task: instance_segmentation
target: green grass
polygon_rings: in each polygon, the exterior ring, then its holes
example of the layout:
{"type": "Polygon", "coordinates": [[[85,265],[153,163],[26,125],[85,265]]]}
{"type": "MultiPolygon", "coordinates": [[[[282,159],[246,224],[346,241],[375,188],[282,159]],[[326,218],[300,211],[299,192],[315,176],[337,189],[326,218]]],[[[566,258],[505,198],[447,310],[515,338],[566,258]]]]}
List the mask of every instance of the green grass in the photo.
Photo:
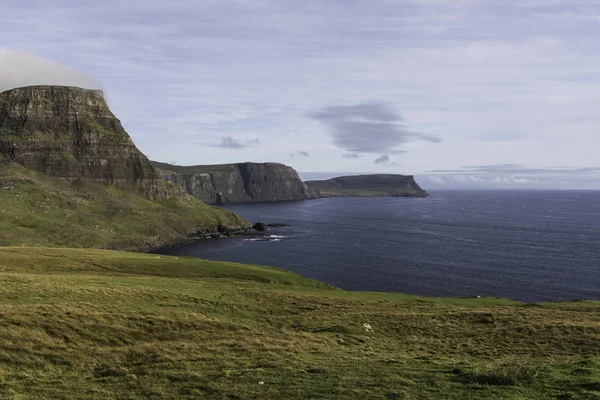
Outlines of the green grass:
{"type": "Polygon", "coordinates": [[[574,302],[533,305],[495,298],[446,299],[383,293],[345,292],[279,269],[192,259],[98,250],[12,247],[0,248],[0,398],[5,399],[267,399],[271,398],[292,399],[600,399],[600,304],[593,302],[574,302]]]}
{"type": "Polygon", "coordinates": [[[188,196],[177,199],[172,198],[161,202],[149,200],[133,192],[121,190],[114,187],[77,181],[68,182],[26,169],[16,164],[0,164],[0,246],[18,245],[73,247],[88,247],[131,250],[147,249],[179,241],[188,237],[190,233],[207,230],[220,225],[235,227],[248,226],[247,222],[227,210],[207,205],[188,196]]]}
{"type": "Polygon", "coordinates": [[[125,141],[129,138],[124,131],[120,132],[107,128],[90,117],[86,122],[88,126],[98,133],[102,134],[102,136],[106,138],[106,137],[114,139],[121,139],[125,141]]]}

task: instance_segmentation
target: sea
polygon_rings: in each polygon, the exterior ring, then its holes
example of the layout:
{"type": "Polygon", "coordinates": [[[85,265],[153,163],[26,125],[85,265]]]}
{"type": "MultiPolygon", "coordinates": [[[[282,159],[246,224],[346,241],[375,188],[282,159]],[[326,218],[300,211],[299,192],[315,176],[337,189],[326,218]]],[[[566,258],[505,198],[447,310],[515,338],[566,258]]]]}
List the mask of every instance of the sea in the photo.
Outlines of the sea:
{"type": "Polygon", "coordinates": [[[164,254],[274,266],[295,272],[347,290],[397,292],[417,295],[447,297],[495,296],[528,302],[538,302],[587,299],[600,300],[600,191],[439,191],[425,198],[330,198],[293,202],[229,205],[225,207],[252,222],[281,223],[291,226],[270,229],[264,238],[205,239],[160,250],[164,254]]]}

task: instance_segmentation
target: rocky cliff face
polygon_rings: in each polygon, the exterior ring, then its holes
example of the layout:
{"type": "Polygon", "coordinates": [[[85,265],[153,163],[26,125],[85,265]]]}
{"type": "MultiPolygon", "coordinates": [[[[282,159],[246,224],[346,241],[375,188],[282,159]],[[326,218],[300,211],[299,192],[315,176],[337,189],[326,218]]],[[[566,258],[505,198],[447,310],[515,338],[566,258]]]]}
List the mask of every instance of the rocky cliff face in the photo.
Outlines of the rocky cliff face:
{"type": "Polygon", "coordinates": [[[119,121],[110,110],[101,91],[59,86],[33,86],[10,90],[0,93],[0,156],[10,161],[16,162],[30,169],[43,172],[51,176],[72,180],[82,178],[96,182],[124,187],[134,185],[144,190],[151,198],[169,196],[169,189],[159,178],[148,159],[139,151],[119,121]]]}
{"type": "Polygon", "coordinates": [[[323,197],[350,196],[383,196],[406,197],[426,197],[428,193],[417,184],[412,175],[382,174],[373,174],[371,175],[343,176],[325,180],[306,181],[306,183],[309,187],[319,190],[323,197]]]}
{"type": "Polygon", "coordinates": [[[210,204],[217,204],[251,202],[263,202],[301,200],[319,197],[318,191],[310,188],[303,183],[294,169],[286,165],[275,163],[247,163],[216,165],[182,167],[163,163],[153,162],[160,176],[176,185],[185,189],[189,194],[210,204]]]}

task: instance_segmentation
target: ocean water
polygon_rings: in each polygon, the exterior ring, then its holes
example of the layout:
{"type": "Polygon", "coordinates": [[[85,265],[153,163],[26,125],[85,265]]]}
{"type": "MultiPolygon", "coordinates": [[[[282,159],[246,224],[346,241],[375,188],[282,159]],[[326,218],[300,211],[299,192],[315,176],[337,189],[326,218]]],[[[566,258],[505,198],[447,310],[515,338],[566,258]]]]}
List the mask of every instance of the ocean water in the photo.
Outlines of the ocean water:
{"type": "Polygon", "coordinates": [[[334,198],[284,203],[231,205],[226,207],[253,222],[286,223],[291,227],[271,229],[267,241],[242,238],[202,240],[161,250],[161,253],[275,266],[349,290],[398,292],[421,295],[462,297],[488,295],[531,302],[576,299],[600,299],[600,192],[583,192],[501,191],[477,192],[436,192],[426,198],[334,198]]]}

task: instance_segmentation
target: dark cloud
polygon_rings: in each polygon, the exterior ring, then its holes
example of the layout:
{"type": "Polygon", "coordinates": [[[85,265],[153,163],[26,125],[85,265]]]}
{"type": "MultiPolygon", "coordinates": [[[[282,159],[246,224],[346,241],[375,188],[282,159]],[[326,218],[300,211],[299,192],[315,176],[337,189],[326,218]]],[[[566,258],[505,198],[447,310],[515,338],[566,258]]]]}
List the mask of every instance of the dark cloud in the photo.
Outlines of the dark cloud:
{"type": "Polygon", "coordinates": [[[311,154],[305,151],[300,150],[290,154],[290,157],[300,156],[303,157],[307,157],[311,154]]]}
{"type": "Polygon", "coordinates": [[[373,161],[375,162],[373,163],[378,164],[386,164],[390,162],[390,157],[387,155],[383,155],[373,161]]]}
{"type": "Polygon", "coordinates": [[[308,117],[325,124],[330,130],[335,145],[352,153],[388,153],[392,154],[398,152],[397,148],[408,142],[422,140],[436,143],[441,141],[438,137],[410,131],[403,125],[401,116],[389,105],[382,103],[364,103],[355,105],[325,107],[321,110],[309,113],[308,117]]]}
{"type": "Polygon", "coordinates": [[[355,159],[363,157],[364,156],[357,153],[347,153],[342,156],[342,158],[349,159],[355,159]]]}
{"type": "Polygon", "coordinates": [[[381,164],[391,166],[401,166],[402,164],[396,162],[390,159],[389,155],[385,154],[386,155],[383,155],[374,160],[374,163],[377,164],[381,164]]]}
{"type": "Polygon", "coordinates": [[[260,143],[258,138],[250,140],[241,141],[234,138],[230,136],[222,137],[220,144],[214,144],[213,147],[216,147],[230,149],[242,149],[252,147],[257,147],[260,143]]]}

